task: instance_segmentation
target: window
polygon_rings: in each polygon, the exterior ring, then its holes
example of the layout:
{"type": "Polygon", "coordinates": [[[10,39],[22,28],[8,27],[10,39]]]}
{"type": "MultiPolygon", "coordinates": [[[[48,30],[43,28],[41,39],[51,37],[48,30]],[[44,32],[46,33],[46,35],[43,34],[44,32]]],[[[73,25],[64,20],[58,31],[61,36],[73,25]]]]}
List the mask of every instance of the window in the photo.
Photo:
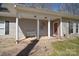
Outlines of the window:
{"type": "Polygon", "coordinates": [[[69,22],[69,34],[73,33],[73,23],[71,22],[69,22]]]}
{"type": "Polygon", "coordinates": [[[5,21],[5,33],[6,35],[9,34],[9,21],[5,21]]]}
{"type": "Polygon", "coordinates": [[[76,33],[78,33],[78,23],[76,23],[76,33]]]}
{"type": "Polygon", "coordinates": [[[0,8],[2,5],[2,3],[0,3],[0,8]]]}

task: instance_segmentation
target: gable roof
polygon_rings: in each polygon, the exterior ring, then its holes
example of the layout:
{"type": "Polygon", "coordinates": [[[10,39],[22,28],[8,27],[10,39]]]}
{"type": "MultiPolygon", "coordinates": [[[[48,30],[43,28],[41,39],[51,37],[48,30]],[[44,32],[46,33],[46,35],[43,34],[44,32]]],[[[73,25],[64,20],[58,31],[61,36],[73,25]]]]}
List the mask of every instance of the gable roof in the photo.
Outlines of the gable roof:
{"type": "Polygon", "coordinates": [[[63,17],[68,18],[79,19],[79,16],[77,15],[73,15],[69,13],[59,12],[52,11],[38,8],[31,8],[27,7],[17,4],[15,9],[14,5],[16,4],[9,3],[9,4],[6,3],[1,6],[8,8],[7,9],[10,11],[8,12],[0,12],[0,16],[11,17],[16,17],[16,11],[22,11],[27,12],[25,11],[29,12],[33,12],[47,15],[52,16],[63,17]]]}
{"type": "Polygon", "coordinates": [[[16,17],[16,11],[14,7],[14,4],[10,3],[6,4],[8,3],[3,3],[2,6],[3,7],[8,9],[8,11],[4,12],[5,11],[0,11],[0,16],[11,17],[16,17]]]}

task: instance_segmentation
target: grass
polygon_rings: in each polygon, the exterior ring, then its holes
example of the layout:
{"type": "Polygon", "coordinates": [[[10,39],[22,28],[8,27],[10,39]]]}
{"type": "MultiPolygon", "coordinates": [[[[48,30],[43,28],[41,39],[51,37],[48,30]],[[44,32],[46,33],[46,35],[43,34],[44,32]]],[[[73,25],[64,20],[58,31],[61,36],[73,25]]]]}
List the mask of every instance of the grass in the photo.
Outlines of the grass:
{"type": "Polygon", "coordinates": [[[60,41],[52,43],[52,48],[54,49],[51,55],[52,56],[79,56],[79,38],[76,38],[72,40],[68,40],[60,41]]]}

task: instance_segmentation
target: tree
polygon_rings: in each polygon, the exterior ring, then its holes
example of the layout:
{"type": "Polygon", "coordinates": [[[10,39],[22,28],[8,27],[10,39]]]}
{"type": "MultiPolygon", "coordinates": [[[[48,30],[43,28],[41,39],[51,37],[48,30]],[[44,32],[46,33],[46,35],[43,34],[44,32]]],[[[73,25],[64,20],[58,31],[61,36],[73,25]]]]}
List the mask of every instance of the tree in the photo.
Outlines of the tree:
{"type": "Polygon", "coordinates": [[[63,3],[59,6],[61,7],[60,10],[61,11],[68,12],[72,14],[79,15],[79,3],[63,3]]]}
{"type": "Polygon", "coordinates": [[[28,7],[35,8],[41,8],[45,9],[54,10],[57,6],[58,5],[59,6],[58,10],[55,11],[59,11],[66,12],[73,14],[79,15],[79,3],[24,3],[26,4],[22,4],[28,7]],[[53,7],[54,7],[54,8],[53,9],[53,7]]]}

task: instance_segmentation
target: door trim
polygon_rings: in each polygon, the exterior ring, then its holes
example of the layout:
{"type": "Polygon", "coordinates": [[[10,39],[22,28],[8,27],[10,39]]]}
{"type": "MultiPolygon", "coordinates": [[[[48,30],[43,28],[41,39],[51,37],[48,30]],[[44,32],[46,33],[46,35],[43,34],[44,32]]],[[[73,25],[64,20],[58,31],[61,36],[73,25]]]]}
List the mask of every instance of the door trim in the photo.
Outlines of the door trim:
{"type": "Polygon", "coordinates": [[[58,21],[54,22],[53,23],[53,36],[58,36],[58,31],[59,32],[57,27],[57,35],[55,34],[54,33],[54,25],[55,23],[59,24],[58,21]]]}

